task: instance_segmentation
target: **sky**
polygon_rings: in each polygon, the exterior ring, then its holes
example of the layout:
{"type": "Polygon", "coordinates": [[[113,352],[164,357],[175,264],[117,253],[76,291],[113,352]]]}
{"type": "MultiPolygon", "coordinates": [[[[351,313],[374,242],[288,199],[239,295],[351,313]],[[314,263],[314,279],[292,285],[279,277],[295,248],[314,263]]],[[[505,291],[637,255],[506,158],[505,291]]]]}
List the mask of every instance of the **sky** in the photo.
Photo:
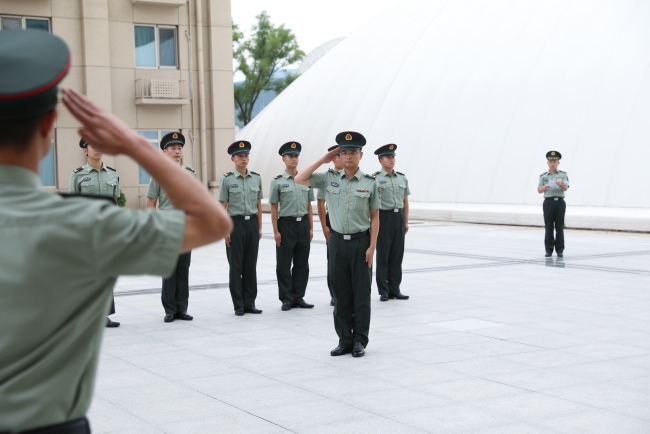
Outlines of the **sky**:
{"type": "MultiPolygon", "coordinates": [[[[257,22],[255,16],[264,10],[268,12],[271,18],[271,22],[276,25],[284,24],[295,33],[301,49],[307,54],[323,43],[333,39],[349,35],[393,4],[397,0],[231,0],[232,19],[243,30],[249,35],[250,28],[257,22]]],[[[235,75],[236,81],[243,78],[235,75]]]]}

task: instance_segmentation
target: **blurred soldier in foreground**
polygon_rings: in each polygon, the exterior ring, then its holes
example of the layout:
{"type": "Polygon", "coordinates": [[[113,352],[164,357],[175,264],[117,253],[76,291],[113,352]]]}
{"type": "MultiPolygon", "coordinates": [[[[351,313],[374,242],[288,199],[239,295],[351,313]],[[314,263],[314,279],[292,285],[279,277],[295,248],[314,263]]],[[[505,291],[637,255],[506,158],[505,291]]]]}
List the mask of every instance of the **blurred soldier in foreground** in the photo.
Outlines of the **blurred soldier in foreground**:
{"type": "Polygon", "coordinates": [[[551,257],[554,249],[559,257],[563,257],[563,252],[565,248],[564,239],[564,222],[566,210],[566,204],[564,200],[565,193],[569,187],[569,181],[567,173],[557,169],[560,163],[562,157],[560,153],[556,151],[549,151],[546,155],[549,171],[545,172],[540,175],[538,186],[538,193],[543,193],[545,199],[543,205],[543,210],[545,225],[545,246],[546,252],[545,257],[551,257]]]}
{"type": "Polygon", "coordinates": [[[40,160],[49,153],[57,111],[58,84],[65,77],[71,63],[67,45],[55,35],[36,30],[0,31],[0,161],[0,300],[3,327],[0,336],[0,432],[21,433],[85,434],[90,432],[86,414],[92,398],[105,316],[110,304],[111,292],[118,276],[146,274],[165,276],[172,272],[179,254],[223,238],[231,228],[231,222],[223,209],[190,174],[159,152],[116,117],[104,111],[74,90],[64,90],[62,101],[83,126],[79,133],[100,152],[111,155],[126,154],[160,182],[177,210],[166,212],[143,212],[119,208],[103,198],[64,197],[43,191],[38,174],[40,160]]]}
{"type": "MultiPolygon", "coordinates": [[[[100,196],[112,198],[117,206],[117,200],[120,196],[119,182],[119,178],[115,169],[105,165],[102,161],[103,154],[96,149],[83,138],[79,141],[79,146],[87,157],[87,164],[78,168],[73,170],[69,179],[69,194],[80,194],[88,196],[100,196]]],[[[107,316],[106,321],[106,327],[119,327],[120,323],[112,321],[107,316]]],[[[115,309],[114,296],[112,296],[111,306],[108,315],[115,314],[115,309]]]]}

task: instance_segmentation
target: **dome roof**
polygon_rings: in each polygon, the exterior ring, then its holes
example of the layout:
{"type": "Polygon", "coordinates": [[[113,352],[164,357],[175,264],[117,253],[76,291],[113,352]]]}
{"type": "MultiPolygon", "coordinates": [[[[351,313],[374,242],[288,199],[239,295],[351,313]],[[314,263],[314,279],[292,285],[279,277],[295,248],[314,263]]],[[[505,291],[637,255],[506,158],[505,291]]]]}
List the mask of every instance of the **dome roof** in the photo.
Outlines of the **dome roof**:
{"type": "Polygon", "coordinates": [[[374,149],[387,143],[398,143],[396,170],[407,173],[413,200],[427,202],[491,204],[540,204],[536,189],[540,173],[546,171],[545,153],[553,149],[563,154],[560,169],[567,171],[573,185],[567,195],[572,205],[620,207],[650,207],[650,191],[650,178],[644,173],[650,159],[650,15],[650,2],[621,0],[519,1],[404,0],[338,44],[281,94],[237,136],[253,143],[250,166],[268,180],[284,170],[276,149],[289,140],[302,142],[301,168],[325,153],[339,131],[352,130],[363,133],[368,140],[361,166],[368,173],[379,168],[374,149]]]}

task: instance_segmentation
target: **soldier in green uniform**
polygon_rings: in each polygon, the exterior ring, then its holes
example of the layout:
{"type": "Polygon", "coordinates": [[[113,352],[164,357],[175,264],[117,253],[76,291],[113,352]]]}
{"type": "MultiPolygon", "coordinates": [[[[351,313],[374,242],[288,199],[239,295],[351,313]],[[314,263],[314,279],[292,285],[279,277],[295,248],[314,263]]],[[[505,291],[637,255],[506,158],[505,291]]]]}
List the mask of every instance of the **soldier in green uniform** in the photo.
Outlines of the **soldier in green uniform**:
{"type": "Polygon", "coordinates": [[[538,193],[544,194],[543,210],[545,225],[545,246],[546,252],[545,257],[551,257],[554,249],[559,257],[563,257],[563,252],[565,248],[564,239],[564,221],[566,210],[566,204],[564,200],[565,193],[569,187],[569,179],[567,173],[557,169],[560,163],[561,153],[556,151],[549,151],[546,155],[549,171],[542,173],[539,178],[538,189],[538,193]]]}
{"type": "Polygon", "coordinates": [[[238,141],[229,146],[228,151],[235,166],[235,171],[224,174],[221,179],[218,200],[226,208],[234,223],[234,231],[226,237],[226,252],[230,268],[229,279],[230,290],[236,316],[241,316],[245,313],[261,314],[262,310],[256,309],[257,283],[256,269],[259,247],[259,241],[262,236],[262,224],[261,201],[263,194],[261,177],[258,173],[247,170],[251,145],[249,141],[238,141]]]}
{"type": "MultiPolygon", "coordinates": [[[[112,198],[117,206],[117,200],[120,196],[119,179],[116,170],[102,162],[103,154],[82,138],[79,143],[80,146],[87,157],[87,164],[78,168],[73,170],[69,179],[69,187],[68,192],[71,194],[77,194],[112,198]]],[[[119,327],[121,323],[113,321],[108,317],[106,317],[106,327],[119,327]]],[[[115,313],[114,295],[110,306],[109,316],[115,313]]]]}
{"type": "MultiPolygon", "coordinates": [[[[324,190],[318,190],[317,197],[317,206],[319,218],[326,241],[327,246],[329,247],[329,242],[331,226],[329,219],[329,215],[327,212],[325,201],[325,194],[324,190]]],[[[334,295],[332,289],[331,280],[329,270],[329,255],[327,252],[327,262],[328,266],[327,271],[327,283],[331,298],[330,305],[334,307],[334,295]]],[[[332,161],[334,165],[334,169],[329,169],[329,171],[339,171],[343,169],[343,164],[339,152],[334,157],[332,161]]],[[[338,145],[327,148],[329,153],[338,147],[338,145]]]]}
{"type": "Polygon", "coordinates": [[[115,116],[99,108],[74,90],[63,90],[63,102],[82,126],[80,134],[106,155],[125,155],[132,158],[161,183],[177,210],[166,212],[146,212],[119,208],[106,199],[55,195],[43,190],[38,174],[40,160],[49,153],[56,118],[59,83],[65,76],[71,64],[68,47],[59,37],[39,30],[0,31],[0,186],[0,302],[4,332],[0,341],[0,432],[46,434],[89,434],[90,429],[86,415],[92,399],[105,317],[110,304],[112,289],[119,275],[169,275],[173,270],[179,253],[218,241],[229,232],[233,224],[218,202],[187,172],[170,161],[115,116]]]}
{"type": "Polygon", "coordinates": [[[405,235],[409,231],[408,220],[409,208],[408,197],[410,193],[407,177],[402,173],[394,170],[397,144],[389,144],[378,148],[375,152],[383,169],[374,173],[379,193],[381,205],[379,213],[380,224],[377,242],[377,262],[376,279],[381,301],[386,301],[390,298],[404,300],[410,297],[399,292],[402,278],[402,262],[404,253],[405,235]]]}
{"type": "Polygon", "coordinates": [[[338,134],[335,139],[339,147],[331,151],[299,173],[295,179],[297,183],[324,190],[329,211],[331,227],[329,247],[329,266],[335,300],[334,315],[335,328],[339,338],[339,346],[330,352],[333,357],[351,353],[355,357],[363,356],[367,345],[370,321],[371,269],[378,235],[380,199],[374,175],[364,174],[358,167],[363,154],[362,149],[366,142],[364,136],[358,133],[349,131],[338,134]],[[313,172],[323,164],[329,164],[340,149],[344,169],[340,172],[331,171],[319,173],[313,172]]]}
{"type": "MultiPolygon", "coordinates": [[[[164,322],[172,322],[176,319],[189,321],[194,318],[187,313],[189,297],[189,270],[191,259],[191,251],[179,255],[176,267],[172,275],[163,279],[162,286],[161,299],[165,312],[164,322]]],[[[161,139],[160,147],[168,157],[195,176],[195,170],[181,165],[185,140],[181,133],[172,132],[167,134],[161,139]]],[[[148,199],[148,208],[155,209],[158,203],[158,210],[174,210],[173,206],[165,192],[154,178],[151,178],[146,195],[148,199]]]]}
{"type": "Polygon", "coordinates": [[[279,291],[279,298],[282,303],[281,309],[286,312],[293,307],[310,308],[315,306],[304,301],[309,274],[309,262],[310,246],[313,235],[313,211],[310,203],[315,200],[313,192],[311,187],[296,184],[294,178],[297,174],[301,144],[297,142],[288,142],[280,147],[279,152],[286,167],[285,172],[275,177],[271,182],[269,200],[272,212],[272,221],[276,246],[276,273],[279,291]]]}

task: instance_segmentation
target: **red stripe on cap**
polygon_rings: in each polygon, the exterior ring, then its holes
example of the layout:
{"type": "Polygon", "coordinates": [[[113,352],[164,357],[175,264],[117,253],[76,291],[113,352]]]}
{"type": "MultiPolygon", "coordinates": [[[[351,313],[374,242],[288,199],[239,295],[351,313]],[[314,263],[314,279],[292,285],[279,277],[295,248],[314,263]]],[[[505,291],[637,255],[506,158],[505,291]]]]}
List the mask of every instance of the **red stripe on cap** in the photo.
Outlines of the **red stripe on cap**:
{"type": "Polygon", "coordinates": [[[5,95],[0,95],[0,99],[16,99],[23,98],[38,94],[43,92],[51,88],[57,84],[61,81],[68,71],[71,64],[71,54],[70,54],[66,65],[64,68],[52,81],[45,85],[33,90],[17,94],[5,95]]]}

